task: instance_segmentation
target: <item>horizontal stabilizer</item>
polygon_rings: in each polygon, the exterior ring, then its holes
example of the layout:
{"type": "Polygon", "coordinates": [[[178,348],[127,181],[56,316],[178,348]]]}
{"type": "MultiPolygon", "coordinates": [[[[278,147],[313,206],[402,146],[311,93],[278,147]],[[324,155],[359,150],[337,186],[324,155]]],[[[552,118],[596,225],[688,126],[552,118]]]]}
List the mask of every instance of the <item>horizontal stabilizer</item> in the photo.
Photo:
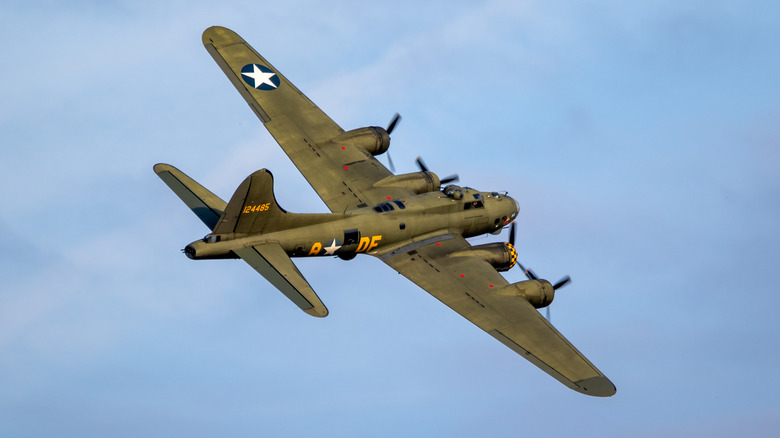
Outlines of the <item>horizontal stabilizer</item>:
{"type": "Polygon", "coordinates": [[[154,171],[171,189],[201,220],[211,231],[215,227],[219,219],[222,215],[225,209],[227,204],[220,198],[176,168],[167,164],[161,163],[154,166],[154,171]]]}
{"type": "Polygon", "coordinates": [[[248,247],[234,250],[234,252],[305,312],[315,317],[324,317],[328,315],[327,309],[289,257],[278,243],[268,243],[252,247],[248,247]]]}

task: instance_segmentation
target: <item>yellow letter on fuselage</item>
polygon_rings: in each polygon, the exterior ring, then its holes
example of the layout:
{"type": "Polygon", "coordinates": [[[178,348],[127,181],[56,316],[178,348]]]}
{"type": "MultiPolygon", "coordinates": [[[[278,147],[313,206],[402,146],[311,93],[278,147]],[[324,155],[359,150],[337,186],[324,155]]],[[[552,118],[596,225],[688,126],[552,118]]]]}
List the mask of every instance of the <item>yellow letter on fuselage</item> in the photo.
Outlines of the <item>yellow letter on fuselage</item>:
{"type": "Polygon", "coordinates": [[[359,242],[358,249],[357,247],[356,252],[367,252],[378,246],[380,241],[382,237],[381,235],[377,235],[370,238],[368,237],[362,237],[359,242]]]}
{"type": "Polygon", "coordinates": [[[370,244],[370,239],[367,237],[361,237],[359,243],[358,247],[355,252],[362,252],[367,250],[367,249],[370,244]]]}
{"type": "Polygon", "coordinates": [[[382,237],[381,235],[376,235],[378,236],[372,236],[370,245],[368,247],[366,250],[366,252],[367,252],[378,246],[380,241],[382,237]]]}
{"type": "Polygon", "coordinates": [[[307,254],[310,256],[314,255],[318,255],[322,248],[322,244],[319,242],[317,242],[313,244],[311,249],[309,253],[307,254]]]}

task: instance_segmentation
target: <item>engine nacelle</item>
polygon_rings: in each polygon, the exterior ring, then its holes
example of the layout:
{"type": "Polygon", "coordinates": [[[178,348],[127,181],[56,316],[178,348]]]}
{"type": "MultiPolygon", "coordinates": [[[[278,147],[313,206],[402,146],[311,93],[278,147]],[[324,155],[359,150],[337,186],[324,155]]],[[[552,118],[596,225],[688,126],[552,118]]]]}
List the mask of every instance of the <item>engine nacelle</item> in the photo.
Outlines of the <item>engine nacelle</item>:
{"type": "Polygon", "coordinates": [[[417,194],[438,191],[441,184],[437,175],[432,172],[425,171],[406,174],[392,175],[381,180],[375,183],[373,187],[398,187],[408,189],[417,194]]]}
{"type": "Polygon", "coordinates": [[[526,300],[536,308],[542,308],[551,304],[554,299],[555,292],[551,284],[545,280],[528,280],[508,285],[496,292],[502,295],[518,296],[526,300]]]}
{"type": "Polygon", "coordinates": [[[462,256],[475,257],[483,259],[493,266],[499,272],[508,270],[516,264],[517,258],[517,254],[513,245],[509,243],[491,243],[471,247],[467,249],[454,252],[449,256],[462,256]]]}
{"type": "Polygon", "coordinates": [[[378,127],[364,127],[344,132],[332,140],[334,143],[350,145],[354,147],[359,147],[365,150],[375,156],[380,155],[388,150],[390,142],[390,138],[388,133],[384,128],[378,127]]]}

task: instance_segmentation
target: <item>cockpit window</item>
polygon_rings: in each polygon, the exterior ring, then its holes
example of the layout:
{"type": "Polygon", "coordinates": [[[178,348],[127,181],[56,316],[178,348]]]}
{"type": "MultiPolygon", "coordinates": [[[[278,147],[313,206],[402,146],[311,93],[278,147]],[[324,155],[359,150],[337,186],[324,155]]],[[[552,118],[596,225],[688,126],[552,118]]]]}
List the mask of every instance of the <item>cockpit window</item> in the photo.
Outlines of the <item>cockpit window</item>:
{"type": "Polygon", "coordinates": [[[400,209],[404,209],[406,208],[403,202],[399,200],[395,200],[391,202],[395,203],[399,208],[400,209]]]}
{"type": "Polygon", "coordinates": [[[474,199],[480,200],[482,199],[482,195],[479,193],[477,193],[473,195],[474,199]]]}

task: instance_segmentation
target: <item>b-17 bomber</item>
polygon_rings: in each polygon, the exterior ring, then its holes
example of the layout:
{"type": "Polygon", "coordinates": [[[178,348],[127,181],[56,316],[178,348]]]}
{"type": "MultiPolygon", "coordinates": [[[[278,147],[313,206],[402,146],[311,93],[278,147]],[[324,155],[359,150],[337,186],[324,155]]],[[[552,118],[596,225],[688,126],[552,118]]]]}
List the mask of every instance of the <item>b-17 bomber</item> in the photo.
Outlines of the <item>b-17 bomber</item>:
{"type": "Polygon", "coordinates": [[[326,307],[291,259],[298,257],[337,257],[348,261],[362,253],[379,259],[481,329],[571,389],[592,396],[614,396],[616,387],[537,310],[551,305],[557,289],[570,281],[568,276],[552,285],[517,263],[514,222],[519,210],[517,202],[505,193],[479,190],[457,185],[457,175],[441,179],[418,158],[419,173],[396,174],[375,158],[389,150],[390,136],[400,118],[397,114],[387,127],[366,127],[345,131],[311,101],[235,32],[217,25],[203,31],[204,47],[332,213],[303,214],[287,212],[276,202],[271,171],[262,168],[245,178],[227,203],[170,164],[155,164],[154,171],[211,231],[206,236],[187,245],[183,252],[191,259],[242,259],[303,311],[318,318],[329,315],[326,307]],[[473,245],[465,239],[489,233],[496,235],[509,226],[509,241],[473,245]],[[518,264],[529,279],[511,284],[500,274],[518,264]]]}

